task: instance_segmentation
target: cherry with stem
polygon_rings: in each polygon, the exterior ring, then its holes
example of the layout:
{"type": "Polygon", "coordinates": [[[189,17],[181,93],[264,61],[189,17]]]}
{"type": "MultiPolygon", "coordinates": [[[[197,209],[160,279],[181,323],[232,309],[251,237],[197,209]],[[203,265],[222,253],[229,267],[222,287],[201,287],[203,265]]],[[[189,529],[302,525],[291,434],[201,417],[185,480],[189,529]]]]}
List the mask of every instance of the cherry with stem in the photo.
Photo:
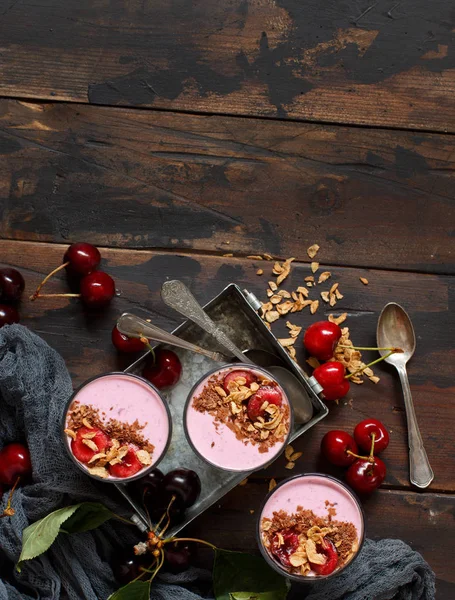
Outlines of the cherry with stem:
{"type": "Polygon", "coordinates": [[[12,507],[11,505],[14,492],[19,483],[20,479],[18,476],[10,492],[8,497],[7,504],[2,514],[0,514],[0,518],[10,517],[15,515],[15,511],[12,507]]]}

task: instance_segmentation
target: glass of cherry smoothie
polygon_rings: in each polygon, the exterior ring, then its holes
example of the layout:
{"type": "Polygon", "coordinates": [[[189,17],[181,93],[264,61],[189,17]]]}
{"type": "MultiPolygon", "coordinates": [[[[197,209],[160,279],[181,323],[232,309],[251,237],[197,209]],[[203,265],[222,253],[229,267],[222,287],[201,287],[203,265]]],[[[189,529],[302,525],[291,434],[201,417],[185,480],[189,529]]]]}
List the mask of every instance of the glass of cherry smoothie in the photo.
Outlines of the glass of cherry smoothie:
{"type": "Polygon", "coordinates": [[[246,364],[236,364],[214,369],[198,381],[189,394],[185,407],[183,423],[188,441],[196,453],[209,464],[223,470],[232,471],[250,471],[258,469],[270,463],[281,453],[288,442],[293,422],[292,408],[284,390],[274,378],[264,369],[246,364]]]}
{"type": "Polygon", "coordinates": [[[342,482],[328,475],[314,474],[303,474],[285,480],[268,494],[259,515],[257,529],[258,544],[261,552],[268,564],[282,575],[300,583],[311,582],[337,575],[353,561],[362,546],[364,538],[364,517],[362,509],[356,497],[342,482]]]}
{"type": "Polygon", "coordinates": [[[153,385],[139,376],[120,372],[114,372],[100,375],[88,380],[74,392],[65,408],[62,427],[64,444],[70,456],[81,470],[93,477],[112,483],[128,482],[143,476],[157,465],[167,450],[171,437],[172,426],[170,413],[167,404],[153,385]]]}

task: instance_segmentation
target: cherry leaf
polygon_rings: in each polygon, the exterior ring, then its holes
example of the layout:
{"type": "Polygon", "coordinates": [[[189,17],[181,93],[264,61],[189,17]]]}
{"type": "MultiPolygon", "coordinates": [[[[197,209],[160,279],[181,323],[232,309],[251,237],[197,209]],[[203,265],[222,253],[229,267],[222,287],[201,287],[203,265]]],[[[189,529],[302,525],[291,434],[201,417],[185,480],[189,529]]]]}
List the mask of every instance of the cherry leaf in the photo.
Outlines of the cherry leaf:
{"type": "Polygon", "coordinates": [[[151,591],[151,581],[133,581],[118,590],[109,596],[108,600],[149,600],[151,591]]]}
{"type": "Polygon", "coordinates": [[[289,581],[274,571],[261,557],[248,554],[217,549],[215,553],[215,559],[213,571],[213,583],[216,600],[286,600],[290,585],[289,581]],[[237,590],[249,590],[247,592],[237,590]]]}
{"type": "Polygon", "coordinates": [[[65,531],[68,533],[74,533],[86,531],[97,527],[108,519],[114,516],[108,509],[101,504],[92,502],[86,502],[62,508],[55,511],[24,529],[22,535],[22,549],[16,569],[20,573],[22,562],[35,558],[47,551],[54,542],[61,530],[61,526],[65,523],[65,531]]]}

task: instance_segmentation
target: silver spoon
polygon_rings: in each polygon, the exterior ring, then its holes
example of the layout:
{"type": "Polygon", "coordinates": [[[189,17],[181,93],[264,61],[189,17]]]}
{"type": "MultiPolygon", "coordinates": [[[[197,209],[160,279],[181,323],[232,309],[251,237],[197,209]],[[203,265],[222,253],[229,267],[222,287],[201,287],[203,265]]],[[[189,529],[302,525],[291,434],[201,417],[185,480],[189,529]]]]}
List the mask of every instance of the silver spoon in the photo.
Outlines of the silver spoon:
{"type": "Polygon", "coordinates": [[[130,313],[123,313],[117,321],[117,328],[121,333],[130,337],[138,338],[145,337],[145,338],[179,347],[205,356],[217,362],[225,362],[228,360],[226,356],[218,352],[207,350],[184,340],[148,322],[137,316],[130,313]]]}
{"type": "MultiPolygon", "coordinates": [[[[403,353],[393,353],[384,360],[394,366],[397,370],[402,384],[407,421],[410,469],[410,480],[412,484],[420,488],[426,488],[434,478],[434,474],[430,466],[419,429],[413,404],[409,382],[406,369],[406,364],[414,353],[416,344],[414,329],[407,313],[399,304],[393,302],[386,305],[382,311],[378,321],[377,330],[377,341],[378,347],[398,347],[403,349],[403,353]]],[[[382,356],[387,354],[387,350],[379,350],[382,356]]]]}
{"type": "Polygon", "coordinates": [[[164,282],[161,292],[162,300],[172,308],[197,324],[205,331],[213,336],[220,345],[239,359],[242,363],[257,364],[266,368],[276,377],[290,398],[293,407],[296,423],[304,424],[311,419],[313,412],[313,407],[306,391],[295,376],[289,371],[282,367],[261,365],[262,361],[256,362],[259,352],[263,351],[248,350],[244,353],[237,347],[211,319],[183,282],[176,280],[164,282]],[[256,360],[251,360],[250,353],[256,360]]]}

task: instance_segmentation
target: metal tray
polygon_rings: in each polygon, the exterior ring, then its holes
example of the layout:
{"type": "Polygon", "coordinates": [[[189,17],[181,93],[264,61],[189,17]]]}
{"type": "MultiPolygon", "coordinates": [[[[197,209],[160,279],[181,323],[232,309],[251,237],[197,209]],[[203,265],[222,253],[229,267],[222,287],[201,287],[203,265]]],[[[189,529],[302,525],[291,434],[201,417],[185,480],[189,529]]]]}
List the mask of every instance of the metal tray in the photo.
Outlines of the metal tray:
{"type": "MultiPolygon", "coordinates": [[[[180,358],[183,368],[181,381],[172,389],[163,394],[169,405],[173,421],[173,436],[166,455],[160,463],[159,468],[166,472],[178,467],[183,467],[195,470],[201,479],[202,489],[199,499],[191,508],[186,511],[185,521],[169,529],[169,536],[175,535],[184,527],[247,477],[253,471],[247,471],[238,473],[223,471],[209,465],[203,461],[194,453],[186,439],[183,427],[183,410],[188,394],[195,383],[207,372],[217,366],[213,361],[201,355],[177,348],[173,348],[180,358]]],[[[314,407],[313,417],[304,425],[295,425],[291,437],[291,441],[303,434],[328,414],[328,409],[315,392],[308,378],[290,357],[256,312],[258,304],[254,296],[247,292],[243,293],[237,285],[231,283],[221,293],[206,304],[204,308],[210,316],[241,350],[253,348],[261,348],[278,356],[286,367],[302,382],[314,407]]],[[[223,350],[218,348],[215,340],[190,321],[185,321],[172,332],[184,339],[210,349],[223,350]]],[[[114,484],[135,511],[134,521],[143,530],[148,529],[146,513],[134,500],[128,492],[128,484],[114,484]]],[[[147,352],[124,371],[140,375],[145,360],[149,353],[147,352]]]]}

